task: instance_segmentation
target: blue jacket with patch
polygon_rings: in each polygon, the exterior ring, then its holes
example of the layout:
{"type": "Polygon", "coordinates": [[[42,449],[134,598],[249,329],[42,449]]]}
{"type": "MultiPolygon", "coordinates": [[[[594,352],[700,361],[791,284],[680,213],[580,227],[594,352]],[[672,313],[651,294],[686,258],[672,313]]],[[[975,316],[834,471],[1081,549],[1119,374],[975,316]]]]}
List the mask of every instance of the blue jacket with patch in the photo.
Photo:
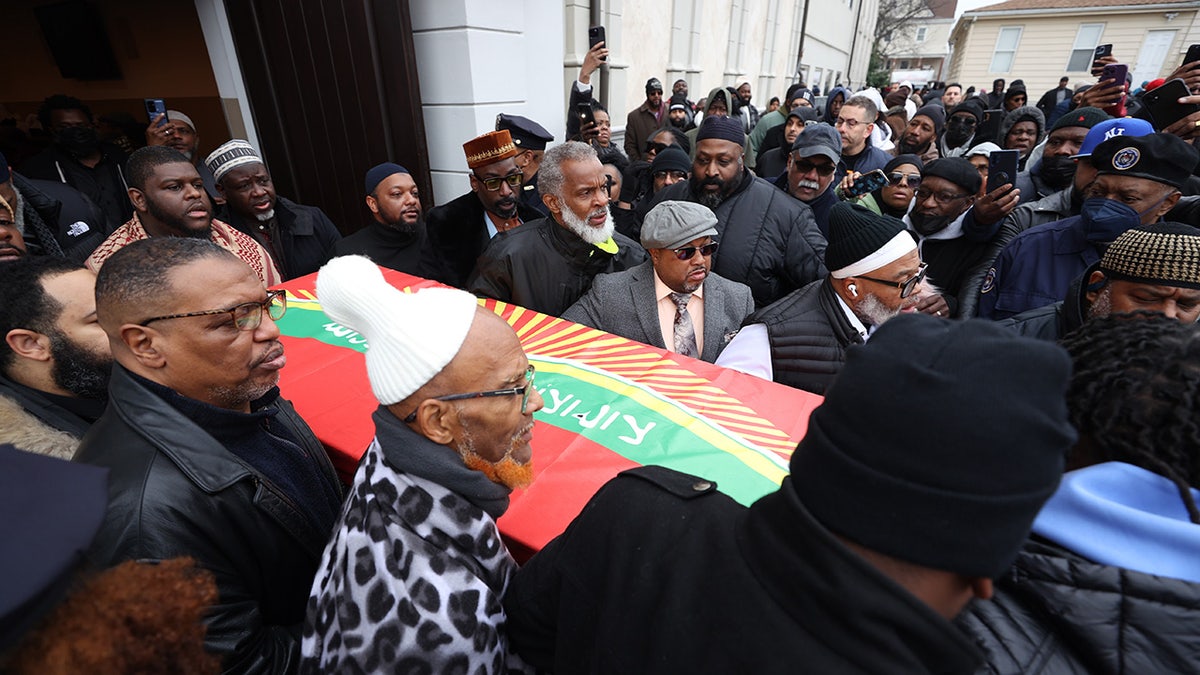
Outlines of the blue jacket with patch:
{"type": "Polygon", "coordinates": [[[1003,250],[987,274],[982,285],[979,306],[979,316],[994,319],[1008,318],[1022,312],[1058,302],[1066,297],[1072,281],[1101,258],[1100,250],[1085,237],[1081,216],[1074,216],[1032,228],[1016,236],[1003,250]]]}

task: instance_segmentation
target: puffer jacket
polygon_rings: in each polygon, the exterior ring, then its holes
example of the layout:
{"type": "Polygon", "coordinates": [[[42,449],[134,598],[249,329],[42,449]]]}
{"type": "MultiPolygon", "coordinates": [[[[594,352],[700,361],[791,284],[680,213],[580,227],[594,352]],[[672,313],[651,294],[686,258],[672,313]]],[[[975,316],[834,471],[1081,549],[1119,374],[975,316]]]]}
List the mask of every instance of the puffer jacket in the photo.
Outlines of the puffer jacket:
{"type": "MultiPolygon", "coordinates": [[[[764,180],[746,171],[736,189],[713,210],[717,218],[719,249],[714,255],[712,271],[728,279],[745,284],[751,288],[757,307],[763,307],[828,274],[823,262],[827,242],[819,231],[811,208],[764,180]]],[[[655,197],[654,204],[669,200],[700,202],[688,181],[680,181],[659,191],[655,197]]]]}
{"type": "Polygon", "coordinates": [[[1043,539],[1029,542],[1019,556],[1010,573],[998,581],[992,601],[976,601],[957,619],[960,626],[975,637],[978,645],[988,654],[988,666],[978,672],[999,675],[1091,675],[1196,673],[1200,665],[1200,619],[1200,584],[1093,563],[1043,539]]]}
{"type": "Polygon", "coordinates": [[[590,244],[549,217],[524,224],[500,236],[495,237],[479,258],[477,275],[468,282],[467,289],[472,293],[511,303],[552,316],[560,316],[589,290],[596,274],[618,272],[635,267],[648,260],[645,251],[639,244],[615,231],[612,237],[618,248],[614,254],[590,244]]]}
{"type": "Polygon", "coordinates": [[[839,304],[830,281],[826,279],[812,283],[771,305],[752,314],[744,321],[743,325],[760,323],[766,327],[770,346],[772,371],[774,381],[799,389],[823,395],[844,364],[847,348],[864,341],[846,317],[839,304]]]}

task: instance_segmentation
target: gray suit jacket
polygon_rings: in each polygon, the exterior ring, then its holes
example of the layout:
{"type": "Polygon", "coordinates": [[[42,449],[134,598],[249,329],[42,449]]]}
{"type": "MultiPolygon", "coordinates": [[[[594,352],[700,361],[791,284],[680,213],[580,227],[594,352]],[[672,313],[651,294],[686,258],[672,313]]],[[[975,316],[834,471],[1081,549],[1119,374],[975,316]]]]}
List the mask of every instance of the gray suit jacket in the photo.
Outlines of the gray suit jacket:
{"type": "MultiPolygon", "coordinates": [[[[621,272],[597,275],[589,291],[560,317],[623,337],[665,349],[658,314],[652,262],[648,261],[638,266],[621,272]]],[[[701,360],[712,363],[736,333],[745,317],[754,311],[754,302],[749,286],[710,273],[704,284],[704,346],[701,360]]]]}

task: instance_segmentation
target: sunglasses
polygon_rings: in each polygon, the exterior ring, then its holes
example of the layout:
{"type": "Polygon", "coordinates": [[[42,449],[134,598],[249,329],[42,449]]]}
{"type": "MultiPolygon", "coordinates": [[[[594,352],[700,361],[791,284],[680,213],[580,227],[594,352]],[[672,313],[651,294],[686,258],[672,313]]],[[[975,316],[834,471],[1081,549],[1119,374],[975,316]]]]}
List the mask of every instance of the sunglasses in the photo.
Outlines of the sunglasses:
{"type": "Polygon", "coordinates": [[[805,174],[815,170],[818,175],[823,176],[828,176],[834,173],[836,167],[833,163],[825,164],[816,164],[810,161],[804,160],[794,160],[794,165],[798,173],[805,174]]]}
{"type": "Polygon", "coordinates": [[[669,144],[665,144],[657,142],[652,141],[648,141],[646,144],[645,152],[661,152],[672,146],[669,144]]]}
{"type": "Polygon", "coordinates": [[[523,175],[521,171],[517,171],[504,176],[484,179],[476,174],[473,174],[476,179],[483,183],[486,189],[493,192],[500,190],[502,183],[506,183],[512,188],[520,188],[523,182],[523,175]]]}
{"type": "Polygon", "coordinates": [[[705,257],[713,255],[717,250],[719,245],[718,242],[713,242],[699,247],[691,246],[687,246],[671,250],[677,258],[682,261],[690,260],[698,252],[705,257]]]}
{"type": "Polygon", "coordinates": [[[922,177],[920,173],[914,174],[906,174],[899,172],[889,173],[888,180],[889,185],[894,187],[899,186],[901,182],[905,182],[909,188],[915,189],[919,187],[922,181],[922,177]]]}
{"type": "MultiPolygon", "coordinates": [[[[457,394],[435,397],[434,400],[443,401],[449,401],[510,396],[521,396],[521,413],[526,414],[530,395],[534,388],[535,366],[530,364],[525,373],[525,385],[509,388],[462,394],[457,394]]],[[[411,423],[416,420],[418,411],[415,410],[403,419],[404,423],[411,423]]]]}
{"type": "Polygon", "coordinates": [[[908,298],[918,285],[925,279],[927,271],[927,264],[922,262],[916,275],[906,280],[899,282],[877,279],[865,276],[858,276],[857,278],[900,289],[900,298],[904,299],[908,298]]]}

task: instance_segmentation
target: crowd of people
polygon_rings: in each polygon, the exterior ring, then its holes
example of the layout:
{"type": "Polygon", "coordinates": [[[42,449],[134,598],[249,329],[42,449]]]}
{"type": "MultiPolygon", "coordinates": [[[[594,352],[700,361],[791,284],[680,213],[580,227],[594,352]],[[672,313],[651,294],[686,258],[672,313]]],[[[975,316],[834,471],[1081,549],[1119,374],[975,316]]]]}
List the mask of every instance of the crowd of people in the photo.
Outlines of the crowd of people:
{"type": "MultiPolygon", "coordinates": [[[[1048,90],[1033,106],[1020,79],[982,92],[956,83],[821,91],[797,82],[759,111],[747,81],[690,101],[687,82],[650,79],[619,140],[591,81],[609,54],[603,42],[589,50],[569,94],[563,140],[526,116],[499,114],[494,128],[462,140],[470,192],[431,206],[406,167],[390,162],[364,169],[362,229],[277,194],[266,161],[247,140],[227,139],[202,158],[197,127],[184,111],[170,110],[141,126],[101,124],[82,100],[58,94],[44,100],[34,134],[0,136],[0,386],[0,511],[10,549],[0,599],[0,668],[19,673],[132,672],[227,673],[456,672],[1186,673],[1200,669],[1200,583],[1196,382],[1200,344],[1200,111],[1157,120],[1141,98],[1159,86],[1103,79],[1111,54],[1095,61],[1095,85],[1048,90]],[[518,334],[478,298],[503,301],[822,396],[780,488],[746,508],[719,492],[719,479],[646,466],[624,472],[601,488],[567,530],[519,566],[497,527],[513,492],[534,482],[533,422],[544,401],[518,334]],[[337,474],[322,443],[276,386],[288,360],[277,324],[289,307],[281,283],[312,273],[323,312],[365,339],[375,435],[349,484],[337,474]],[[440,282],[444,286],[406,293],[386,282],[380,266],[440,282]],[[1015,151],[1016,175],[998,174],[1003,151],[1015,151]]],[[[1178,104],[1200,104],[1200,61],[1173,72],[1193,93],[1178,104]]]]}

